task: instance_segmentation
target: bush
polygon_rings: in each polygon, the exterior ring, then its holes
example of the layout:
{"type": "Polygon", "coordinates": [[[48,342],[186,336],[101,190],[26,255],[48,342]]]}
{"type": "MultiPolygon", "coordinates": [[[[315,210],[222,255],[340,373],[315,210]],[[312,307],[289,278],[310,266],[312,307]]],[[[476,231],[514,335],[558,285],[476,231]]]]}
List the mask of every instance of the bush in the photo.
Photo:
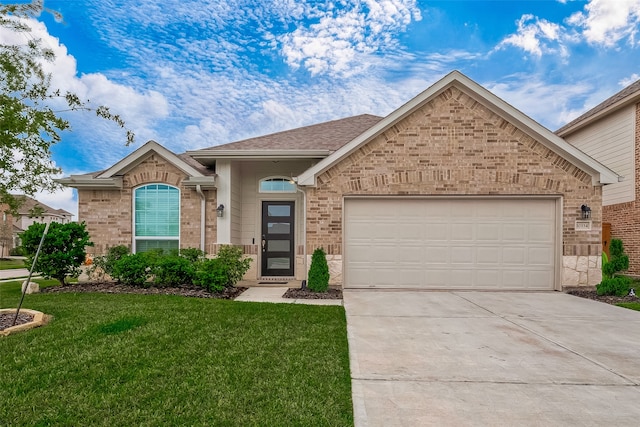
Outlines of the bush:
{"type": "Polygon", "coordinates": [[[605,278],[609,278],[614,276],[617,273],[621,271],[627,270],[629,266],[629,257],[624,253],[624,249],[623,245],[622,240],[618,239],[612,239],[610,245],[610,252],[611,256],[609,261],[603,264],[602,271],[605,278]]]}
{"type": "Polygon", "coordinates": [[[172,256],[170,255],[158,258],[155,268],[155,283],[160,286],[178,286],[186,284],[191,284],[194,279],[195,271],[194,263],[185,257],[179,256],[172,256]]]}
{"type": "Polygon", "coordinates": [[[16,247],[11,249],[10,248],[9,255],[12,256],[26,256],[22,247],[16,247]]]}
{"type": "Polygon", "coordinates": [[[249,258],[243,258],[243,252],[241,248],[230,245],[223,245],[219,250],[216,258],[226,265],[228,270],[227,274],[228,276],[228,282],[226,286],[234,286],[237,282],[241,280],[250,267],[251,259],[249,258]]]}
{"type": "Polygon", "coordinates": [[[184,258],[185,258],[193,263],[199,262],[204,260],[206,253],[200,249],[194,248],[185,248],[179,250],[179,255],[184,258]]]}
{"type": "Polygon", "coordinates": [[[604,278],[600,284],[596,286],[597,294],[600,295],[606,295],[625,296],[629,294],[632,279],[624,276],[618,276],[611,278],[604,278]]]}
{"type": "Polygon", "coordinates": [[[326,255],[323,248],[317,248],[312,255],[311,265],[309,270],[308,283],[308,288],[316,292],[327,292],[330,277],[328,265],[326,259],[326,255]]]}
{"type": "Polygon", "coordinates": [[[91,276],[96,276],[101,279],[103,279],[105,274],[113,277],[113,269],[116,262],[124,256],[128,255],[130,251],[128,247],[124,245],[120,245],[109,248],[107,254],[103,256],[94,257],[92,266],[88,272],[91,276]]]}
{"type": "MultiPolygon", "coordinates": [[[[46,278],[56,278],[64,287],[66,276],[77,277],[81,271],[80,267],[86,259],[86,246],[93,246],[85,227],[85,222],[77,223],[73,222],[65,224],[54,222],[49,225],[49,231],[44,239],[42,247],[34,268],[46,278]]],[[[28,258],[25,264],[28,269],[32,267],[35,255],[43,235],[45,227],[44,223],[34,223],[20,235],[23,250],[28,258]]]]}
{"type": "Polygon", "coordinates": [[[122,257],[115,262],[112,269],[112,277],[119,283],[132,286],[149,286],[148,280],[153,276],[155,268],[155,257],[151,256],[147,253],[137,253],[135,254],[129,254],[122,257]]]}
{"type": "Polygon", "coordinates": [[[200,263],[194,277],[193,282],[195,285],[200,286],[212,292],[222,292],[226,287],[233,286],[228,283],[230,283],[229,272],[230,270],[228,265],[220,258],[215,258],[206,260],[200,263]]]}

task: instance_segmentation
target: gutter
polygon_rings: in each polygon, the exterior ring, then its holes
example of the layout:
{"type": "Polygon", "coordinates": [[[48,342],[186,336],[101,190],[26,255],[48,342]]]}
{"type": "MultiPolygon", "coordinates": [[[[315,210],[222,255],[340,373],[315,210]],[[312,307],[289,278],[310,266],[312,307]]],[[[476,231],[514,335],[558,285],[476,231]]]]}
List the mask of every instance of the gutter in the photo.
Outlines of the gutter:
{"type": "Polygon", "coordinates": [[[205,252],[205,244],[206,210],[206,199],[200,184],[195,186],[196,191],[200,197],[201,201],[201,217],[200,238],[200,249],[205,252]]]}
{"type": "Polygon", "coordinates": [[[296,190],[303,194],[303,250],[304,280],[302,288],[306,287],[308,276],[307,246],[306,242],[307,238],[307,202],[306,191],[298,185],[297,180],[297,176],[292,180],[296,186],[296,190]]]}

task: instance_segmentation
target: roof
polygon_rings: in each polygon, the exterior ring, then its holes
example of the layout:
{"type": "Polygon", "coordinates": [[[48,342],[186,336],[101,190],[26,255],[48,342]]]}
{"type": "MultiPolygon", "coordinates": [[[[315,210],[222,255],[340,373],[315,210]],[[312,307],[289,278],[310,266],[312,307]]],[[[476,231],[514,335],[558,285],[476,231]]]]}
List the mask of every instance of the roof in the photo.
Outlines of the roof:
{"type": "Polygon", "coordinates": [[[350,117],[321,123],[256,137],[198,150],[188,151],[187,154],[199,160],[204,160],[208,158],[230,157],[234,158],[243,157],[263,158],[268,157],[280,157],[303,158],[307,157],[322,158],[337,150],[380,121],[382,117],[366,114],[350,117]]]}
{"type": "Polygon", "coordinates": [[[20,201],[20,205],[18,211],[18,215],[29,215],[33,212],[34,208],[41,208],[42,215],[58,216],[63,217],[68,216],[72,216],[72,213],[62,209],[55,209],[31,197],[24,195],[16,195],[15,198],[20,201]]]}
{"type": "Polygon", "coordinates": [[[559,129],[555,133],[563,137],[570,134],[592,122],[632,103],[640,102],[640,80],[638,80],[596,106],[559,129]]]}
{"type": "Polygon", "coordinates": [[[450,87],[454,86],[467,94],[483,105],[550,149],[591,175],[595,184],[605,184],[618,182],[618,175],[611,170],[584,153],[475,82],[458,71],[453,71],[407,103],[396,110],[354,139],[298,176],[297,181],[299,185],[308,186],[315,186],[317,176],[330,168],[370,141],[432,100],[450,87]]]}

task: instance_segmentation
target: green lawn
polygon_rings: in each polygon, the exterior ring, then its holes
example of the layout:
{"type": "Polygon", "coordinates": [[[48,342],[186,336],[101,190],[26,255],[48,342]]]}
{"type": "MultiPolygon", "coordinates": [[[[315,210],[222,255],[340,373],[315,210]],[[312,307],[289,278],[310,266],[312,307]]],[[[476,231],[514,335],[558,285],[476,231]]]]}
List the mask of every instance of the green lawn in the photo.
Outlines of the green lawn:
{"type": "MultiPolygon", "coordinates": [[[[345,313],[341,306],[322,307],[287,304],[248,303],[155,295],[70,294],[27,294],[24,307],[39,310],[55,316],[50,325],[0,339],[0,425],[93,425],[116,426],[149,425],[308,425],[351,426],[353,422],[345,313]]],[[[15,307],[19,298],[19,283],[0,284],[0,307],[15,307]]]]}
{"type": "Polygon", "coordinates": [[[26,268],[24,264],[24,260],[20,259],[5,258],[1,258],[0,261],[0,270],[16,269],[21,268],[26,268]]]}
{"type": "Polygon", "coordinates": [[[640,311],[640,302],[631,302],[627,303],[621,303],[615,304],[618,306],[634,310],[639,311],[640,311]]]}

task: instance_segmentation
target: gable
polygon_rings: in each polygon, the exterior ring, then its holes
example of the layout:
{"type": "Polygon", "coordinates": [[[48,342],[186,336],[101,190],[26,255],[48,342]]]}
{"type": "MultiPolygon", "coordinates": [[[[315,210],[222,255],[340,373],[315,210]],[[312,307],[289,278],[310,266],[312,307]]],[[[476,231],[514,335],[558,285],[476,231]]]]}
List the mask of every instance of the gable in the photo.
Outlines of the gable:
{"type": "MultiPolygon", "coordinates": [[[[298,183],[305,186],[315,186],[320,175],[351,155],[355,151],[387,132],[394,132],[393,127],[420,109],[434,102],[438,104],[440,98],[448,98],[455,96],[463,106],[480,111],[489,119],[500,122],[499,126],[510,126],[541,146],[536,149],[550,151],[560,156],[563,160],[587,173],[592,179],[594,185],[617,182],[618,176],[612,171],[588,156],[551,132],[457,71],[454,71],[381,121],[346,145],[297,177],[298,183]]],[[[454,110],[450,114],[459,114],[459,110],[454,110]]],[[[427,145],[424,150],[429,150],[427,145]]]]}

